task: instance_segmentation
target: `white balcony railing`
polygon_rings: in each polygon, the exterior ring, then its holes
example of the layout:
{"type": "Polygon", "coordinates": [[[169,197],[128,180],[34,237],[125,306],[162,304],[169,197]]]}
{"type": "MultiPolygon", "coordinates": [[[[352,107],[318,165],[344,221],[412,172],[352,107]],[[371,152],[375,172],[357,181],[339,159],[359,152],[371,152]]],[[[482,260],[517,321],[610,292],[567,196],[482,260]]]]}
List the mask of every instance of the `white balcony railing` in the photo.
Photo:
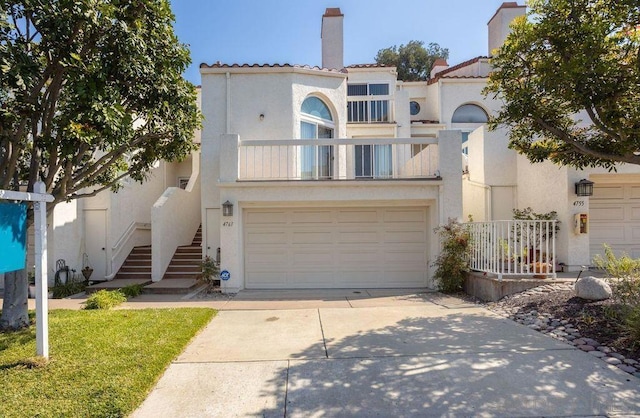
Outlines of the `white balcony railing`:
{"type": "Polygon", "coordinates": [[[302,180],[344,180],[367,179],[426,179],[439,177],[439,163],[438,140],[434,138],[376,138],[360,139],[272,140],[243,140],[239,142],[238,157],[238,179],[255,181],[302,180]]]}
{"type": "Polygon", "coordinates": [[[389,96],[370,96],[369,98],[357,100],[348,100],[347,105],[348,123],[388,123],[394,121],[393,108],[393,100],[388,99],[389,96]]]}
{"type": "Polygon", "coordinates": [[[504,276],[533,276],[556,277],[556,255],[555,234],[557,230],[557,221],[535,220],[530,221],[510,220],[508,221],[476,222],[466,224],[469,229],[471,242],[470,266],[471,270],[489,273],[497,275],[499,280],[504,276]]]}

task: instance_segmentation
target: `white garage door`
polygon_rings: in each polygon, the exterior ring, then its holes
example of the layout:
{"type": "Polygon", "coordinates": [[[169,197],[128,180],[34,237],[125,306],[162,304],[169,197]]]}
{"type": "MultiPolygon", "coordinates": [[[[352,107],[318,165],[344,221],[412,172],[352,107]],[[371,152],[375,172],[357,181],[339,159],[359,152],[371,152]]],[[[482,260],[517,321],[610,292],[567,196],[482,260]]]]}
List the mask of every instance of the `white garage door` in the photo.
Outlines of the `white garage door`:
{"type": "Polygon", "coordinates": [[[245,274],[247,288],[259,289],[280,288],[313,288],[426,287],[428,266],[427,247],[428,234],[427,207],[417,208],[352,208],[248,209],[244,211],[245,274]]]}
{"type": "Polygon", "coordinates": [[[625,252],[635,258],[640,258],[640,184],[595,184],[594,193],[590,200],[590,248],[592,256],[603,253],[603,243],[610,245],[618,254],[625,252]]]}

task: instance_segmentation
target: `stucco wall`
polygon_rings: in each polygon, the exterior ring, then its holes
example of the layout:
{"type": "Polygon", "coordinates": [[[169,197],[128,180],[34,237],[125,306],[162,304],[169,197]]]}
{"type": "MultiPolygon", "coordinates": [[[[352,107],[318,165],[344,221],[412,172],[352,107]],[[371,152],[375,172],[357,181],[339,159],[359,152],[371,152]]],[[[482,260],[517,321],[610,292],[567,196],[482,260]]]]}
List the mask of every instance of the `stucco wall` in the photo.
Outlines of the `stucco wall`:
{"type": "MultiPolygon", "coordinates": [[[[224,199],[220,197],[218,186],[220,175],[219,157],[220,153],[220,135],[227,131],[227,121],[230,129],[228,133],[239,134],[242,139],[292,139],[300,137],[300,109],[303,102],[309,95],[315,95],[321,98],[331,109],[335,125],[335,137],[344,137],[346,133],[346,75],[321,71],[298,71],[291,68],[264,72],[231,72],[228,77],[224,72],[202,74],[202,110],[205,120],[203,124],[201,153],[202,193],[201,212],[205,226],[207,209],[212,208],[219,208],[224,199]],[[229,107],[226,103],[230,96],[229,107]]],[[[219,234],[219,231],[205,231],[202,236],[205,242],[218,240],[207,237],[208,233],[219,234]]]]}

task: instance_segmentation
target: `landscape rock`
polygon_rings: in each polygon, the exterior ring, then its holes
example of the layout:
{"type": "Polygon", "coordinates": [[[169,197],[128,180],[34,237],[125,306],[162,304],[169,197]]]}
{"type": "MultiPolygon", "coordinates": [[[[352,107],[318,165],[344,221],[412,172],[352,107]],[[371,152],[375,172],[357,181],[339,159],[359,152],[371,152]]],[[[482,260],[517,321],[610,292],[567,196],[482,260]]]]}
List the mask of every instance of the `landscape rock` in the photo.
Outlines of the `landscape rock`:
{"type": "Polygon", "coordinates": [[[621,360],[614,357],[609,357],[605,359],[605,362],[612,365],[619,365],[623,362],[621,360]]]}
{"type": "Polygon", "coordinates": [[[603,300],[611,298],[612,292],[611,287],[602,279],[591,276],[589,277],[580,278],[574,285],[574,290],[577,297],[587,300],[603,300]]]}

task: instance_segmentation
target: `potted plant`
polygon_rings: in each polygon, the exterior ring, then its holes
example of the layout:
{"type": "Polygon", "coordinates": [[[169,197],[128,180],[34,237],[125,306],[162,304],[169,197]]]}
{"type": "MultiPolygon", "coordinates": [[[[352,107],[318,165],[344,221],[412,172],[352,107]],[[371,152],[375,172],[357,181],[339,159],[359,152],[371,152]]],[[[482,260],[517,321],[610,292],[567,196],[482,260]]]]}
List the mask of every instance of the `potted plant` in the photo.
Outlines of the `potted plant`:
{"type": "Polygon", "coordinates": [[[36,292],[35,275],[34,271],[28,271],[27,275],[28,281],[28,294],[29,298],[35,298],[36,296],[36,292]]]}
{"type": "Polygon", "coordinates": [[[93,270],[89,264],[88,256],[85,252],[83,255],[83,267],[81,270],[81,272],[84,277],[86,282],[88,283],[93,272],[93,270]]]}

